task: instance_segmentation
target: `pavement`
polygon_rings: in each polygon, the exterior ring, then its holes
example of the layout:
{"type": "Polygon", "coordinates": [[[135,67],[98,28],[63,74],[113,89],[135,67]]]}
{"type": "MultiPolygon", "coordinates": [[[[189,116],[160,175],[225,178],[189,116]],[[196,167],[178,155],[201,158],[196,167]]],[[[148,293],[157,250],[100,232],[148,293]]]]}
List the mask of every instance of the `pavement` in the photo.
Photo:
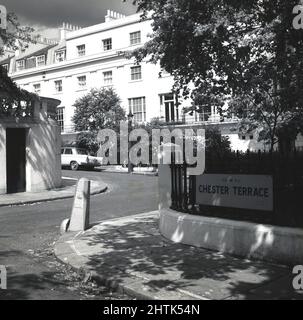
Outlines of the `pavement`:
{"type": "MultiPolygon", "coordinates": [[[[55,189],[38,192],[29,192],[10,194],[0,195],[0,207],[15,205],[31,204],[39,202],[43,202],[56,200],[63,199],[73,198],[75,193],[75,186],[77,182],[77,179],[67,178],[62,178],[63,187],[55,189]]],[[[92,180],[91,183],[91,195],[101,194],[107,190],[107,185],[102,181],[96,181],[92,180]]]]}
{"type": "MultiPolygon", "coordinates": [[[[125,296],[101,286],[97,286],[92,282],[84,283],[82,276],[58,260],[54,254],[54,246],[60,235],[60,223],[71,214],[73,203],[73,198],[54,201],[38,202],[33,204],[8,206],[0,208],[0,264],[7,267],[8,283],[8,290],[0,291],[0,299],[14,299],[41,300],[58,299],[75,300],[89,299],[104,300],[120,298],[125,296]]],[[[71,177],[70,183],[74,184],[78,179],[83,178],[101,181],[109,187],[106,192],[90,197],[90,219],[92,223],[156,210],[158,202],[158,182],[157,177],[147,177],[138,175],[116,174],[104,172],[80,170],[76,171],[68,170],[62,170],[63,177],[71,177]]]]}
{"type": "MultiPolygon", "coordinates": [[[[109,166],[103,166],[99,167],[102,171],[110,173],[121,173],[128,174],[128,169],[127,167],[111,165],[107,165],[109,166]]],[[[136,175],[153,176],[158,176],[158,172],[157,169],[151,168],[147,168],[144,167],[140,168],[134,168],[132,174],[136,175]]]]}
{"type": "Polygon", "coordinates": [[[58,259],[75,269],[85,273],[87,279],[95,280],[99,285],[106,285],[119,292],[127,294],[137,299],[152,300],[238,300],[247,299],[251,300],[278,299],[286,300],[293,299],[303,300],[303,292],[295,291],[292,286],[293,277],[292,270],[288,267],[256,261],[246,260],[199,248],[171,242],[160,235],[158,227],[159,218],[158,211],[107,220],[96,224],[90,229],[85,232],[67,233],[60,237],[55,246],[55,253],[58,259]]]}

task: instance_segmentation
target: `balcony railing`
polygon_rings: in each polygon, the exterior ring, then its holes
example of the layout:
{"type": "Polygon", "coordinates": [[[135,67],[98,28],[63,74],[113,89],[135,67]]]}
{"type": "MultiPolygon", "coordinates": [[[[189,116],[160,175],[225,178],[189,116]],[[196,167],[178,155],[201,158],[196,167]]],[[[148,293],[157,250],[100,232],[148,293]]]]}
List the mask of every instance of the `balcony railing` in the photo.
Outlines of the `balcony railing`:
{"type": "Polygon", "coordinates": [[[204,117],[193,115],[194,116],[188,115],[183,115],[177,119],[167,121],[166,122],[165,117],[161,117],[160,120],[163,124],[164,125],[174,125],[172,126],[181,125],[202,125],[200,124],[209,125],[213,124],[230,123],[234,123],[239,121],[240,120],[235,117],[228,118],[226,117],[221,117],[218,115],[204,116],[204,117]]]}
{"type": "Polygon", "coordinates": [[[61,133],[66,134],[71,133],[75,133],[75,129],[74,125],[63,125],[65,126],[61,126],[61,133]]]}

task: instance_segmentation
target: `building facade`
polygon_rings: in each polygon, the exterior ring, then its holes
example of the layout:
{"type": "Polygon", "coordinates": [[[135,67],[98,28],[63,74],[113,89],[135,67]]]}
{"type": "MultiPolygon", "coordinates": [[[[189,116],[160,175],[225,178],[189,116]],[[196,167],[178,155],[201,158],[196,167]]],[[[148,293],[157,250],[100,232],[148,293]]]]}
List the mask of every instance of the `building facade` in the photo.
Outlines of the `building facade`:
{"type": "Polygon", "coordinates": [[[247,135],[233,131],[236,125],[237,119],[222,119],[213,106],[203,112],[191,115],[183,113],[183,109],[191,104],[190,100],[178,101],[172,90],[173,84],[173,78],[158,66],[150,63],[135,64],[135,60],[125,58],[125,52],[138,48],[148,41],[148,35],[152,32],[150,20],[141,21],[140,14],[125,16],[108,10],[104,23],[84,28],[80,28],[65,23],[58,31],[59,35],[57,41],[51,40],[37,41],[37,43],[24,50],[18,50],[13,57],[3,60],[0,64],[6,68],[11,78],[22,88],[40,95],[60,100],[61,104],[57,109],[57,118],[61,128],[62,136],[72,136],[74,129],[72,118],[74,111],[74,102],[79,98],[88,93],[91,88],[113,87],[121,99],[121,104],[127,113],[132,112],[135,122],[148,122],[154,118],[158,118],[165,123],[180,125],[212,126],[216,125],[222,128],[222,133],[229,136],[233,149],[242,151],[258,149],[266,149],[265,144],[257,142],[257,138],[254,133],[247,135]]]}

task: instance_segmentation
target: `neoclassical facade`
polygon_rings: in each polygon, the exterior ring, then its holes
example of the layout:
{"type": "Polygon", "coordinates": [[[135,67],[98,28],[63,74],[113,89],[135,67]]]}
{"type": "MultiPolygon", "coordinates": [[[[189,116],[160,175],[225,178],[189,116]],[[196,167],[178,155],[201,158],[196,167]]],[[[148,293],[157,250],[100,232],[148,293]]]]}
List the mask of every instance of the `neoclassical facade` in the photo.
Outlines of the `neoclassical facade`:
{"type": "Polygon", "coordinates": [[[186,125],[209,126],[217,125],[222,129],[222,133],[229,136],[234,149],[244,151],[248,149],[266,149],[265,144],[257,142],[255,134],[240,134],[230,129],[235,127],[236,119],[221,119],[214,106],[203,112],[191,115],[183,113],[183,108],[190,105],[190,100],[178,101],[172,91],[173,83],[172,77],[158,66],[150,63],[135,64],[134,60],[125,58],[125,52],[138,48],[148,41],[148,37],[151,32],[151,20],[140,20],[140,14],[126,16],[108,10],[105,22],[85,28],[81,28],[65,23],[58,30],[58,39],[53,40],[37,39],[37,43],[24,50],[17,50],[13,56],[0,62],[7,70],[10,77],[22,88],[40,95],[60,100],[61,104],[57,107],[57,118],[61,128],[62,136],[71,135],[74,131],[72,120],[74,112],[74,102],[92,88],[113,87],[121,99],[121,103],[127,113],[131,112],[134,116],[134,121],[141,122],[147,122],[154,118],[160,118],[164,123],[175,124],[179,126],[186,125]]]}

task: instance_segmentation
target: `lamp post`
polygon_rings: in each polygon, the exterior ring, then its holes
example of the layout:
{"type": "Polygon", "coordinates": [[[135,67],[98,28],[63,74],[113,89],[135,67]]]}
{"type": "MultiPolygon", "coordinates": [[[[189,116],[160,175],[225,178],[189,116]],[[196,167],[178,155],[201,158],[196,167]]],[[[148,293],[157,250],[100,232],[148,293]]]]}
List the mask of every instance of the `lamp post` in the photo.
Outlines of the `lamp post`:
{"type": "Polygon", "coordinates": [[[130,140],[129,140],[131,129],[132,131],[132,123],[134,115],[130,111],[127,117],[128,117],[128,173],[132,173],[133,171],[133,164],[131,163],[130,156],[130,148],[131,150],[132,144],[130,140]]]}

